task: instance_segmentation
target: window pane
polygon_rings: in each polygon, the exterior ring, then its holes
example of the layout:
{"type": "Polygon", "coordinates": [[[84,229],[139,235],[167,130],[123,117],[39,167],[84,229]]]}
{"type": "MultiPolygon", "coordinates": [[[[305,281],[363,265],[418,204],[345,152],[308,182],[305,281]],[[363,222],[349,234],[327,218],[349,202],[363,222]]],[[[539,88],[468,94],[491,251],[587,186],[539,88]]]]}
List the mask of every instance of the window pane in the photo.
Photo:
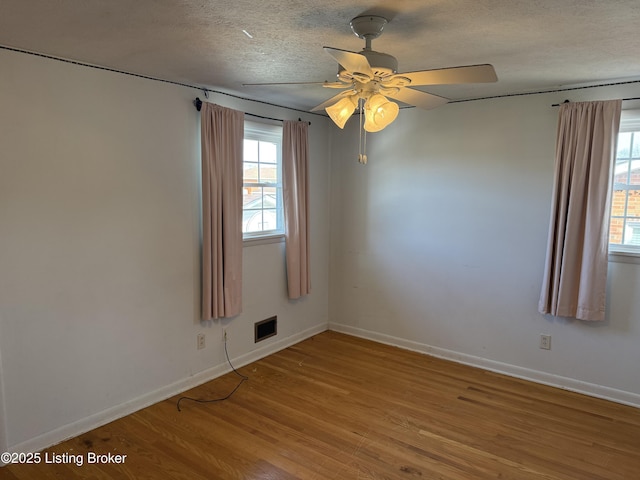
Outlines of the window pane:
{"type": "Polygon", "coordinates": [[[264,208],[277,208],[277,189],[274,187],[266,187],[263,189],[264,193],[263,198],[263,202],[264,208]]]}
{"type": "Polygon", "coordinates": [[[640,217],[640,191],[635,190],[631,190],[628,194],[628,200],[627,211],[626,215],[629,217],[640,217]]]}
{"type": "Polygon", "coordinates": [[[259,149],[260,157],[260,161],[267,163],[277,163],[277,147],[275,143],[265,142],[260,142],[259,149]]]}
{"type": "Polygon", "coordinates": [[[259,170],[257,163],[253,163],[243,162],[243,183],[259,183],[259,178],[258,174],[259,170]]]}
{"type": "Polygon", "coordinates": [[[249,211],[243,212],[243,232],[248,233],[255,232],[259,232],[263,230],[262,225],[262,210],[255,211],[249,211]]]}
{"type": "Polygon", "coordinates": [[[631,166],[630,179],[629,184],[634,185],[640,185],[640,160],[635,160],[631,161],[631,166]]]}
{"type": "Polygon", "coordinates": [[[621,132],[618,136],[617,156],[614,169],[614,189],[612,193],[610,232],[609,243],[615,245],[635,246],[640,247],[640,189],[637,188],[640,184],[640,131],[621,132]]]}
{"type": "Polygon", "coordinates": [[[622,244],[623,228],[624,220],[619,218],[613,218],[611,221],[610,228],[609,243],[618,245],[622,244]]]}
{"type": "Polygon", "coordinates": [[[275,230],[278,228],[277,221],[277,211],[274,209],[264,209],[263,212],[263,230],[275,230]]]}
{"type": "Polygon", "coordinates": [[[624,216],[625,214],[626,198],[627,190],[617,189],[613,191],[612,201],[611,216],[624,216]]]}
{"type": "Polygon", "coordinates": [[[262,192],[262,188],[258,187],[243,187],[243,209],[262,209],[262,198],[263,194],[262,192]]]}
{"type": "Polygon", "coordinates": [[[614,176],[614,183],[623,184],[628,184],[628,161],[625,160],[621,162],[617,161],[615,165],[614,176]]]}
{"type": "Polygon", "coordinates": [[[631,220],[627,220],[624,236],[624,245],[631,245],[640,246],[640,222],[636,219],[631,220]]]}
{"type": "Polygon", "coordinates": [[[622,132],[618,134],[617,158],[629,158],[631,150],[631,142],[632,132],[622,132]]]}
{"type": "Polygon", "coordinates": [[[261,212],[261,210],[243,210],[243,232],[247,231],[246,230],[247,224],[249,220],[252,216],[256,214],[256,212],[261,212]]]}
{"type": "Polygon", "coordinates": [[[258,146],[259,142],[256,140],[244,139],[243,157],[245,161],[257,162],[259,158],[258,155],[258,146]]]}
{"type": "Polygon", "coordinates": [[[633,132],[632,154],[633,159],[634,158],[640,158],[640,132],[633,132]]]}
{"type": "Polygon", "coordinates": [[[260,164],[260,183],[277,183],[277,164],[260,164]]]}

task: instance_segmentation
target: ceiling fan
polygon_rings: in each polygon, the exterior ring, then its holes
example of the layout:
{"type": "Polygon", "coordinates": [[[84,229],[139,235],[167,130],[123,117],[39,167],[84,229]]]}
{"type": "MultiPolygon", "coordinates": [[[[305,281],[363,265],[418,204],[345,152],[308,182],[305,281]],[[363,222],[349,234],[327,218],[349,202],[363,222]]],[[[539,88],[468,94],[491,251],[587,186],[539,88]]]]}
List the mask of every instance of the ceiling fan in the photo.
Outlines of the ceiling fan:
{"type": "MultiPolygon", "coordinates": [[[[411,88],[417,86],[497,82],[497,76],[492,65],[486,64],[398,73],[398,63],[395,57],[385,53],[374,51],[371,46],[373,40],[381,35],[388,20],[382,16],[366,15],[353,18],[350,23],[351,28],[355,35],[365,40],[365,48],[359,53],[324,46],[325,51],[335,59],[339,65],[337,81],[332,82],[314,83],[304,82],[304,84],[319,84],[328,88],[342,89],[343,91],[315,107],[311,111],[325,110],[338,127],[343,128],[358,106],[364,115],[364,130],[371,132],[380,131],[395,120],[399,111],[398,104],[388,99],[395,100],[424,109],[433,109],[450,101],[446,98],[411,88]]],[[[265,84],[246,84],[247,85],[285,85],[275,83],[265,84]]]]}

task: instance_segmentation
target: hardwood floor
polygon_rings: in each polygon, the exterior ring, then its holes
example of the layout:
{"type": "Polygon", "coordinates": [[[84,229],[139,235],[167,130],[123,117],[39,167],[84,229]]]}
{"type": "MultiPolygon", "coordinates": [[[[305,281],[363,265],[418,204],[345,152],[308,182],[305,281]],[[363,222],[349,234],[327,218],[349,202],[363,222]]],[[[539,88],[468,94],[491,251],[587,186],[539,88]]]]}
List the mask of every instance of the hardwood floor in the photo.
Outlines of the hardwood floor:
{"type": "MultiPolygon", "coordinates": [[[[0,478],[15,479],[87,478],[102,479],[409,479],[481,480],[486,479],[631,480],[640,478],[640,410],[536,384],[332,332],[328,331],[238,370],[249,378],[228,401],[209,404],[183,402],[178,413],[174,397],[46,450],[42,455],[78,455],[84,463],[13,465],[0,469],[0,478]],[[87,464],[88,453],[127,455],[122,464],[87,464]]],[[[207,398],[223,396],[233,389],[240,378],[231,373],[185,393],[190,396],[207,398]]]]}

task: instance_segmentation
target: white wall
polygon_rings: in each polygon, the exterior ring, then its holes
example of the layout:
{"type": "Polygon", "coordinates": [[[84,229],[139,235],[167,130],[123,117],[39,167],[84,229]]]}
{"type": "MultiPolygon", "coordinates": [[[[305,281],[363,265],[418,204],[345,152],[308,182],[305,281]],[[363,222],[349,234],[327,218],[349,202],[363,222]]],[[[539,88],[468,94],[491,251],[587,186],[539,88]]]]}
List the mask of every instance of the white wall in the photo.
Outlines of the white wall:
{"type": "MultiPolygon", "coordinates": [[[[4,387],[2,369],[2,355],[0,351],[0,453],[8,451],[7,437],[6,426],[6,414],[4,404],[4,387]]],[[[0,467],[4,463],[0,460],[0,467]]],[[[0,333],[0,338],[2,338],[1,335],[1,330],[0,333]]]]}
{"type": "Polygon", "coordinates": [[[610,263],[609,316],[605,323],[589,323],[545,317],[537,312],[547,237],[552,187],[557,109],[550,106],[568,97],[575,101],[638,96],[638,85],[496,99],[451,104],[429,112],[413,109],[402,110],[396,122],[382,132],[368,136],[368,166],[357,164],[357,121],[334,140],[332,175],[330,314],[332,328],[507,373],[640,405],[640,265],[610,263]],[[552,351],[538,349],[540,333],[552,334],[552,351]]]}
{"type": "MultiPolygon", "coordinates": [[[[204,96],[197,90],[0,50],[0,333],[0,386],[4,383],[4,397],[0,396],[0,411],[5,410],[0,427],[0,446],[16,450],[38,449],[169,396],[227,370],[221,338],[221,322],[199,322],[200,196],[199,115],[191,103],[195,96],[204,96]],[[196,351],[196,334],[206,333],[207,348],[196,351]]],[[[326,152],[329,128],[326,119],[215,94],[211,101],[256,114],[311,120],[312,295],[294,303],[286,299],[282,243],[244,247],[244,313],[224,322],[229,332],[229,353],[240,365],[326,328],[328,320],[328,212],[329,162],[326,152]],[[278,335],[257,345],[253,341],[253,323],[278,314],[278,335]]]]}

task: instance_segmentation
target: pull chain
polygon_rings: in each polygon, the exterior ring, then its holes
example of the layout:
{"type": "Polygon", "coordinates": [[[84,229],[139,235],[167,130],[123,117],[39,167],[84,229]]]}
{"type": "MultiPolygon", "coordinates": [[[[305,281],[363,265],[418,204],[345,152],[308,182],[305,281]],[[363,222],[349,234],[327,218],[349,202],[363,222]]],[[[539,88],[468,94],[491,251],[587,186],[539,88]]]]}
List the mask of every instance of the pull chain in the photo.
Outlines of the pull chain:
{"type": "Polygon", "coordinates": [[[363,127],[363,120],[364,100],[359,98],[360,113],[359,111],[359,123],[360,121],[359,130],[359,149],[358,162],[364,165],[368,164],[367,163],[366,146],[366,132],[363,127]]]}

